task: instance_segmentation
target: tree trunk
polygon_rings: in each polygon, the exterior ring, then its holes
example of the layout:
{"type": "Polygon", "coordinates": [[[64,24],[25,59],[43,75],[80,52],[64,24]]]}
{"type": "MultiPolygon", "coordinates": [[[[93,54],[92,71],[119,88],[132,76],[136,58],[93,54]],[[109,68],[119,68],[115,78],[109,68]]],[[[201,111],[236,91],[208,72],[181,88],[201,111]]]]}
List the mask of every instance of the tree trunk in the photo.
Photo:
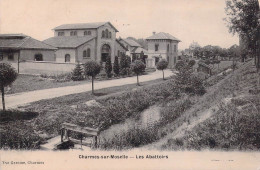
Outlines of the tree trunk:
{"type": "Polygon", "coordinates": [[[4,86],[2,85],[1,87],[2,99],[3,111],[5,111],[5,106],[4,93],[4,86]]]}
{"type": "Polygon", "coordinates": [[[94,94],[94,76],[92,76],[92,94],[94,94]]]}
{"type": "Polygon", "coordinates": [[[162,70],[163,74],[163,80],[165,80],[164,77],[164,70],[162,70]]]}
{"type": "Polygon", "coordinates": [[[137,73],[137,86],[139,86],[139,78],[137,73]]]}

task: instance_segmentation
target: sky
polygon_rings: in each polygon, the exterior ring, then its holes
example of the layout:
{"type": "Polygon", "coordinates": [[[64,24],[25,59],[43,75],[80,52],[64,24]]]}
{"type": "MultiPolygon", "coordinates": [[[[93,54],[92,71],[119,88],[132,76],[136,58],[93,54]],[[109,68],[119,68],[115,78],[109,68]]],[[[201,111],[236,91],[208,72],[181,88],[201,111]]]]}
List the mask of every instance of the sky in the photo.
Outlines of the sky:
{"type": "Polygon", "coordinates": [[[224,20],[225,16],[225,0],[0,0],[0,34],[11,33],[23,33],[39,40],[44,40],[54,35],[53,30],[54,27],[64,24],[81,23],[110,21],[119,31],[116,36],[124,38],[131,36],[137,38],[146,38],[152,35],[152,32],[165,32],[170,34],[181,40],[179,44],[179,49],[183,49],[188,48],[193,41],[198,42],[201,46],[210,45],[217,45],[224,48],[228,48],[234,44],[238,44],[238,36],[230,34],[224,20]]]}

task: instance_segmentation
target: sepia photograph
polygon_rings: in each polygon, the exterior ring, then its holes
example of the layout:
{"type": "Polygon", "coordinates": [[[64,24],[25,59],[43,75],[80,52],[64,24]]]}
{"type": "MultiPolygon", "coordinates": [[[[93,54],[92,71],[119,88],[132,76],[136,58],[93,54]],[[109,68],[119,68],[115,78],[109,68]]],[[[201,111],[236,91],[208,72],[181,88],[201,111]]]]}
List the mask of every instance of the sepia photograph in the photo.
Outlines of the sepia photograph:
{"type": "Polygon", "coordinates": [[[49,0],[0,0],[0,87],[1,91],[0,114],[0,170],[46,169],[50,170],[123,169],[133,170],[186,169],[212,169],[260,170],[260,13],[259,0],[49,0]]]}

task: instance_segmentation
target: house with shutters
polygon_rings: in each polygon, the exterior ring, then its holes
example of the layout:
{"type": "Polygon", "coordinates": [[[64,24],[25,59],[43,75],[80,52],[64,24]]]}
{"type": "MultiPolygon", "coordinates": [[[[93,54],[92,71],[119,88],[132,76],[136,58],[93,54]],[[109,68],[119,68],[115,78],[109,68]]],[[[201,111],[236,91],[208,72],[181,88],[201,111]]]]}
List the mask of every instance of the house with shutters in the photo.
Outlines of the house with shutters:
{"type": "Polygon", "coordinates": [[[96,22],[94,23],[67,24],[58,26],[54,28],[54,37],[44,40],[44,42],[53,46],[57,48],[56,55],[56,62],[65,63],[84,63],[88,61],[93,60],[98,62],[102,61],[104,63],[109,56],[111,59],[112,64],[116,55],[119,57],[128,50],[116,39],[116,33],[119,31],[109,22],[96,22]]]}
{"type": "Polygon", "coordinates": [[[178,51],[178,43],[181,41],[168,33],[164,33],[164,32],[157,33],[153,32],[153,35],[147,38],[146,39],[146,40],[148,44],[148,53],[147,64],[146,62],[147,67],[155,67],[157,63],[158,63],[160,59],[164,59],[168,61],[169,63],[169,68],[173,68],[177,61],[178,51]]]}

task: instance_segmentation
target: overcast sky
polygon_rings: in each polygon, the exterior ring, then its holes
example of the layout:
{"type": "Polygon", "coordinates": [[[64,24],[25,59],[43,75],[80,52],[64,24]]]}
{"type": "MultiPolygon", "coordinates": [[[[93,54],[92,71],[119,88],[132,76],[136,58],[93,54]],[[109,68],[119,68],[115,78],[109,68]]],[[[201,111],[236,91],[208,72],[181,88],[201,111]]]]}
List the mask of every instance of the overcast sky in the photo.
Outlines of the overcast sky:
{"type": "Polygon", "coordinates": [[[179,49],[187,48],[192,41],[196,41],[202,46],[209,45],[218,45],[227,48],[234,44],[238,44],[238,37],[229,33],[224,21],[225,15],[225,0],[0,0],[0,33],[23,33],[39,40],[43,40],[53,36],[53,28],[62,24],[78,23],[97,22],[110,21],[119,31],[116,36],[124,38],[131,36],[137,38],[146,38],[151,35],[153,31],[158,32],[166,32],[171,34],[182,41],[179,45],[179,49]]]}

